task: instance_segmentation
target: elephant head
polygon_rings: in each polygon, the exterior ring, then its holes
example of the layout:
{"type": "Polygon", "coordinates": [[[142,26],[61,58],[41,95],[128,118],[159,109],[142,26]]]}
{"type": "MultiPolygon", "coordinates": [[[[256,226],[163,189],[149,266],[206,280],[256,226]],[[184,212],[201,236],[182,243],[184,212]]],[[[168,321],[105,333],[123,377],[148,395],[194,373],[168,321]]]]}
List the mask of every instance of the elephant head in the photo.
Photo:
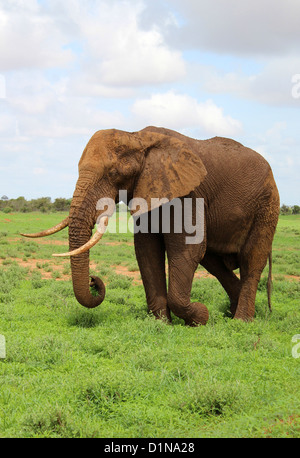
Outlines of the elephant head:
{"type": "Polygon", "coordinates": [[[145,200],[151,210],[151,198],[166,198],[170,201],[174,198],[187,195],[201,183],[206,175],[206,170],[200,158],[188,145],[179,138],[167,135],[156,128],[147,128],[139,132],[130,133],[113,129],[99,131],[94,134],[85,148],[79,163],[79,176],[72,200],[69,217],[57,226],[46,231],[35,234],[21,234],[32,237],[39,237],[51,234],[67,226],[69,227],[69,246],[70,252],[62,255],[71,255],[71,268],[74,293],[79,303],[88,308],[93,308],[97,306],[103,301],[105,294],[105,288],[103,282],[97,277],[93,277],[90,284],[89,265],[89,249],[101,238],[102,234],[98,232],[91,238],[93,227],[103,211],[96,210],[97,202],[102,198],[109,198],[117,202],[119,190],[126,190],[130,198],[141,198],[145,200]],[[90,291],[90,285],[97,287],[98,295],[94,296],[90,291]]]}

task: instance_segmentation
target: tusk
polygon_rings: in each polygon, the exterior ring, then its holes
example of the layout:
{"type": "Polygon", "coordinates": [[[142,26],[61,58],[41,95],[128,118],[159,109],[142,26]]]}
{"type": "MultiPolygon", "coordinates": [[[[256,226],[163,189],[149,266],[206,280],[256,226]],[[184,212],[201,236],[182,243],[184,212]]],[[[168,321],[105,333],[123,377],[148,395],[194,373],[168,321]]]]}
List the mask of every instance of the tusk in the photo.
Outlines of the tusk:
{"type": "Polygon", "coordinates": [[[69,225],[69,219],[67,216],[67,218],[57,225],[47,230],[40,232],[31,234],[27,234],[21,233],[20,235],[24,236],[25,237],[35,238],[48,236],[58,232],[60,231],[69,225]]]}
{"type": "Polygon", "coordinates": [[[77,249],[70,252],[63,253],[59,254],[54,254],[51,256],[58,257],[73,256],[84,253],[90,249],[98,243],[104,234],[105,232],[106,227],[108,224],[108,217],[106,216],[101,220],[101,224],[103,221],[104,227],[103,232],[101,232],[97,229],[95,233],[87,243],[77,249]]]}

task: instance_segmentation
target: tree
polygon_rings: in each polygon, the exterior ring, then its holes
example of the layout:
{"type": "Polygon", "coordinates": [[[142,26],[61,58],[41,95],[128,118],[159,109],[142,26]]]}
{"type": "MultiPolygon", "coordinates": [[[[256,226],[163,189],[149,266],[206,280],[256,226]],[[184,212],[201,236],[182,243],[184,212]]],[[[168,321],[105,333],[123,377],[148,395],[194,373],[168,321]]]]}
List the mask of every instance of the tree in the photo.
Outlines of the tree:
{"type": "Polygon", "coordinates": [[[51,198],[49,197],[44,197],[36,199],[35,199],[31,201],[33,205],[32,204],[33,209],[32,207],[33,210],[38,210],[44,213],[45,213],[51,210],[51,198]]]}
{"type": "Polygon", "coordinates": [[[58,211],[69,211],[71,203],[71,199],[60,198],[56,198],[53,204],[53,210],[58,211]]]}
{"type": "Polygon", "coordinates": [[[295,204],[292,208],[292,214],[300,214],[300,206],[296,205],[295,204]]]}
{"type": "Polygon", "coordinates": [[[26,199],[22,196],[21,196],[16,199],[12,199],[10,202],[10,203],[13,207],[15,211],[23,211],[23,209],[26,205],[26,199]]]}
{"type": "Polygon", "coordinates": [[[291,208],[288,206],[284,204],[283,204],[280,209],[280,214],[285,215],[291,214],[291,208]]]}

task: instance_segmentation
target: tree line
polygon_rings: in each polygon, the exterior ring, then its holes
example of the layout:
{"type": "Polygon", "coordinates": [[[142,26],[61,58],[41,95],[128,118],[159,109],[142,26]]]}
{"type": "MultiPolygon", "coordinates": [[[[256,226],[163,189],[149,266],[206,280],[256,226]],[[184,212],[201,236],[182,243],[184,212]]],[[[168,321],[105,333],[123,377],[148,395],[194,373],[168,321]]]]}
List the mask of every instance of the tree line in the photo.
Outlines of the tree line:
{"type": "Polygon", "coordinates": [[[51,197],[43,197],[31,200],[27,200],[22,196],[15,199],[9,199],[5,196],[2,196],[0,203],[0,211],[5,213],[20,212],[24,213],[37,211],[45,213],[53,212],[58,211],[69,211],[72,199],[57,198],[52,202],[51,197]]]}
{"type": "MultiPolygon", "coordinates": [[[[60,198],[56,198],[52,203],[52,199],[49,197],[43,197],[31,200],[27,200],[22,196],[15,199],[10,199],[6,196],[2,196],[0,200],[0,211],[5,213],[20,212],[24,213],[37,211],[45,213],[53,212],[58,211],[69,211],[72,199],[60,198]]],[[[293,214],[300,214],[300,206],[296,205],[290,206],[283,204],[280,209],[280,214],[284,215],[293,214]]],[[[119,212],[128,211],[128,208],[122,203],[116,205],[116,211],[119,212]]]]}
{"type": "Polygon", "coordinates": [[[283,204],[280,209],[280,214],[284,215],[293,214],[300,214],[300,206],[296,205],[292,206],[290,206],[283,204]]]}
{"type": "MultiPolygon", "coordinates": [[[[52,199],[49,197],[43,197],[31,200],[27,200],[22,196],[15,199],[10,199],[6,196],[2,196],[0,200],[0,211],[7,213],[21,212],[24,213],[32,212],[36,211],[46,213],[61,211],[69,212],[72,199],[60,198],[56,198],[52,203],[52,199]]],[[[126,205],[122,203],[116,205],[116,212],[125,212],[129,211],[126,205]]]]}

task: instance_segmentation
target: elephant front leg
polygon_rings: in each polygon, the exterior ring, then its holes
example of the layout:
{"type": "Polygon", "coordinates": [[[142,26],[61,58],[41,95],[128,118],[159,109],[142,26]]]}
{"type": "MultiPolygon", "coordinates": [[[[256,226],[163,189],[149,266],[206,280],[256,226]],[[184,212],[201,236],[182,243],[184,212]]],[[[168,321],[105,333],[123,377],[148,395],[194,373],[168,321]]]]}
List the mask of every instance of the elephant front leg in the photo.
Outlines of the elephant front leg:
{"type": "Polygon", "coordinates": [[[205,248],[204,243],[202,246],[196,245],[186,245],[176,238],[182,239],[182,234],[173,234],[170,239],[167,235],[165,238],[169,263],[168,305],[173,313],[184,320],[186,325],[192,326],[203,325],[207,323],[209,316],[209,312],[205,305],[199,302],[190,302],[190,296],[194,274],[200,259],[203,255],[205,248]]]}
{"type": "Polygon", "coordinates": [[[138,233],[134,235],[135,249],[137,259],[145,291],[148,309],[156,318],[165,319],[171,322],[170,310],[167,303],[167,290],[166,283],[165,260],[165,247],[163,237],[159,234],[148,234],[138,233]]]}

